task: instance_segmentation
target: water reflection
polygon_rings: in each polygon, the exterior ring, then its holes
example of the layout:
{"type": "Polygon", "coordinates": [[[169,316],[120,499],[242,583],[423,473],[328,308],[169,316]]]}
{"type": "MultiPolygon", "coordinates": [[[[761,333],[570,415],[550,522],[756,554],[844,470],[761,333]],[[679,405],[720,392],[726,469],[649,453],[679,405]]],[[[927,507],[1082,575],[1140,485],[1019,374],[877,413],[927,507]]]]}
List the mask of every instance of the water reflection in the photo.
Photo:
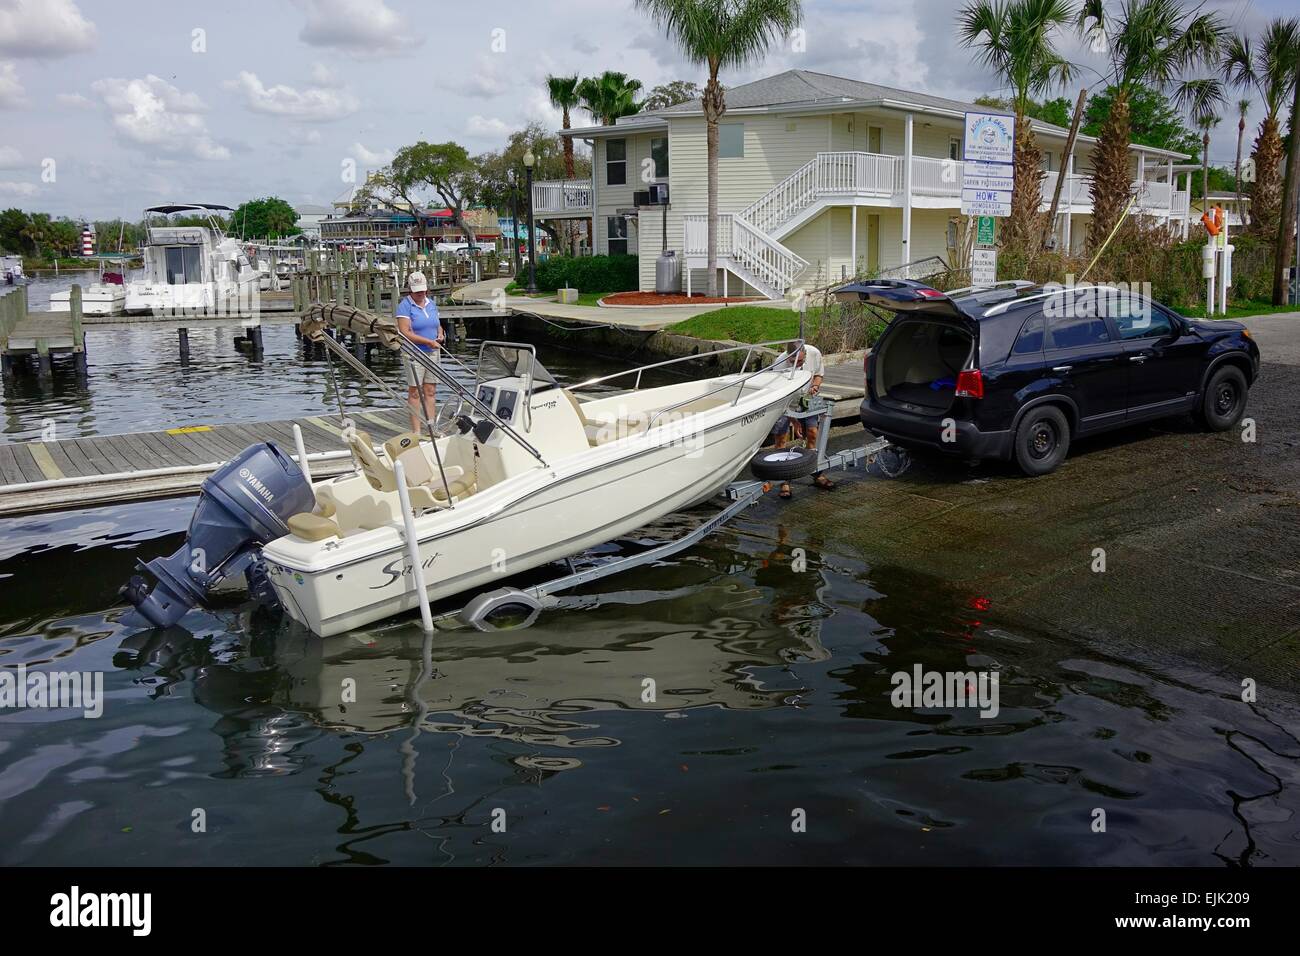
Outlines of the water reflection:
{"type": "Polygon", "coordinates": [[[1294,710],[1243,705],[1233,682],[1202,673],[1158,670],[999,619],[982,596],[900,568],[863,566],[762,510],[668,562],[598,582],[524,632],[447,630],[426,639],[412,618],[321,641],[265,610],[237,604],[186,617],[187,630],[124,637],[101,578],[119,582],[135,558],[166,550],[188,511],[157,504],[4,524],[0,585],[27,583],[0,633],[0,663],[103,669],[109,698],[102,721],[83,721],[61,712],[0,714],[0,862],[168,862],[195,806],[207,809],[214,836],[185,843],[191,862],[342,865],[523,862],[1260,864],[1300,862],[1295,830],[1300,763],[1294,710]],[[918,663],[936,670],[998,669],[1001,713],[989,721],[970,710],[894,707],[890,675],[918,663]],[[788,828],[791,807],[804,808],[815,825],[797,837],[788,828]],[[1097,807],[1107,812],[1107,833],[1090,828],[1097,807]],[[506,834],[491,829],[497,810],[510,820],[506,834]]]}

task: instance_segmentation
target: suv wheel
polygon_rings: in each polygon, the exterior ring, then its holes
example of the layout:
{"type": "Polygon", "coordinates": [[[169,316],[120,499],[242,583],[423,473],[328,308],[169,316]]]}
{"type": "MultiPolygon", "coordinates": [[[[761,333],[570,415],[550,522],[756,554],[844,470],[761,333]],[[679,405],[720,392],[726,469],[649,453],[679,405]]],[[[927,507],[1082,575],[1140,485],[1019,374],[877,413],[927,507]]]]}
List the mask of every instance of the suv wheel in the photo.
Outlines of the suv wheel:
{"type": "Polygon", "coordinates": [[[1057,406],[1045,405],[1031,409],[1023,418],[1016,431],[1014,443],[1014,457],[1018,466],[1026,475],[1037,476],[1046,474],[1056,469],[1067,455],[1070,441],[1069,423],[1065,415],[1057,406]]]}
{"type": "Polygon", "coordinates": [[[1238,367],[1227,365],[1217,370],[1209,380],[1201,400],[1199,416],[1206,428],[1212,431],[1223,431],[1233,428],[1244,416],[1248,388],[1245,376],[1238,367]]]}

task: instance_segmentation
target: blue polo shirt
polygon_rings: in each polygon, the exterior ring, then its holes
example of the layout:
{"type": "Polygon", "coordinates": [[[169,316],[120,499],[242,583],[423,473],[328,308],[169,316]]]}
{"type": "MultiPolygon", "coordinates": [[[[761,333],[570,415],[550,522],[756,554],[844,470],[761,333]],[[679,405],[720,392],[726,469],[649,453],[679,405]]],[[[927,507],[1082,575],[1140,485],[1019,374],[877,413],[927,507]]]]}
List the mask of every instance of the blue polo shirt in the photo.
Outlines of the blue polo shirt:
{"type": "MultiPolygon", "coordinates": [[[[395,316],[409,318],[414,333],[436,341],[440,330],[437,306],[431,297],[426,296],[426,301],[423,307],[416,304],[408,295],[400,301],[395,316]]],[[[432,352],[434,348],[418,342],[417,347],[426,352],[432,352]]]]}

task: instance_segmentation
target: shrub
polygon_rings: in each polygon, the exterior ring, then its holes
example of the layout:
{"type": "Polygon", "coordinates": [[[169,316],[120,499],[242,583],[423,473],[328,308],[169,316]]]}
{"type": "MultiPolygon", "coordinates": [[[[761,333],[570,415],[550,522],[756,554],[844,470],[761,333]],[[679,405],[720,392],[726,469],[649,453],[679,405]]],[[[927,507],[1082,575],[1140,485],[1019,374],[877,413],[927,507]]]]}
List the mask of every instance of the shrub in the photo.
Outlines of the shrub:
{"type": "Polygon", "coordinates": [[[638,257],[634,255],[598,255],[572,257],[555,255],[544,262],[539,262],[536,269],[537,284],[539,289],[552,291],[565,286],[575,288],[584,293],[606,293],[626,291],[636,291],[639,287],[639,272],[638,257]]]}

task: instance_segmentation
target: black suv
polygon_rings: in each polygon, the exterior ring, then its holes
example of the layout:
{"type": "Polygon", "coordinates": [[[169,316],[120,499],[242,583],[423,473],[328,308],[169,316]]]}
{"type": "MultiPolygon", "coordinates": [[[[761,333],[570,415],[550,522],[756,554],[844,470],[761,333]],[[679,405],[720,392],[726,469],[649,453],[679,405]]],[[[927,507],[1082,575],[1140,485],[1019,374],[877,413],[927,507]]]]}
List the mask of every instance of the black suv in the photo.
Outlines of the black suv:
{"type": "Polygon", "coordinates": [[[840,301],[860,301],[897,313],[865,362],[866,396],[861,406],[861,420],[867,430],[905,447],[937,450],[968,458],[1013,459],[1027,475],[1051,472],[1065,459],[1071,439],[1138,422],[1192,411],[1211,430],[1231,429],[1244,415],[1248,389],[1259,373],[1260,350],[1240,322],[1189,320],[1145,297],[1106,286],[1045,287],[1019,281],[944,293],[912,280],[874,280],[837,289],[840,301]]]}

